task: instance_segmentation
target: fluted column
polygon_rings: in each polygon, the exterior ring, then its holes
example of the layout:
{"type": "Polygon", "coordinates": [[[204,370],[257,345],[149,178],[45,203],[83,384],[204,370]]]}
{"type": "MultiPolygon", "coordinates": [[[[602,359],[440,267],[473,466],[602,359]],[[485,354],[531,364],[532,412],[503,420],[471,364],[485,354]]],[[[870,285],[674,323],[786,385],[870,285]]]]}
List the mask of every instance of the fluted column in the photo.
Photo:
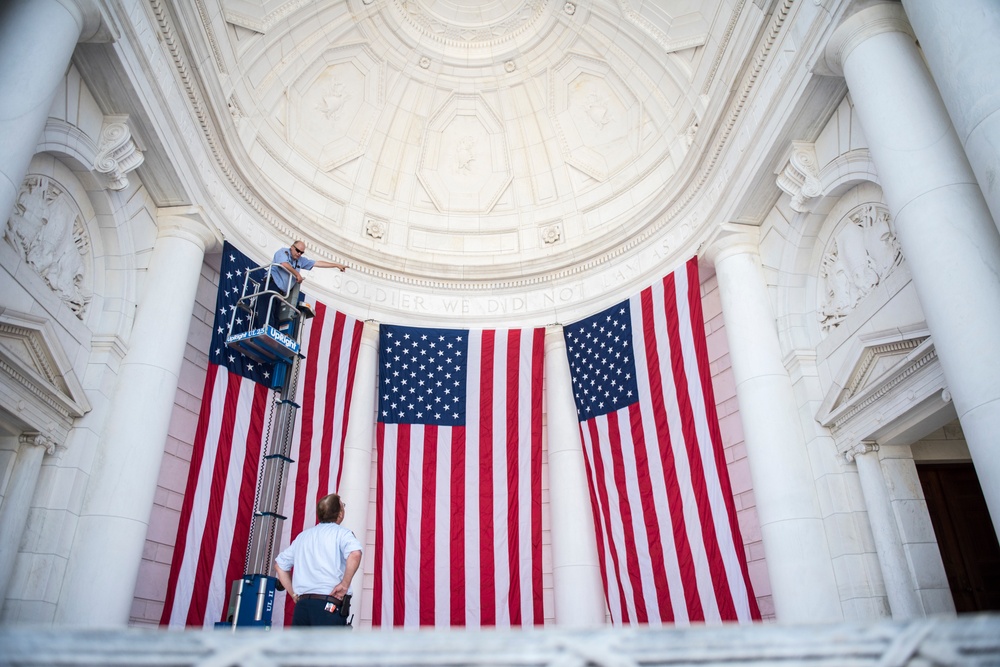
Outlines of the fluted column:
{"type": "Polygon", "coordinates": [[[57,623],[94,626],[127,625],[174,400],[205,250],[217,240],[194,208],[162,209],[158,219],[159,233],[149,263],[126,354],[123,359],[88,484],[56,614],[57,623]]]}
{"type": "Polygon", "coordinates": [[[14,464],[10,472],[8,485],[0,510],[0,609],[2,609],[8,586],[22,539],[32,498],[34,494],[44,455],[55,451],[55,442],[40,433],[24,433],[19,436],[18,447],[14,464]]]}
{"type": "Polygon", "coordinates": [[[545,333],[545,375],[549,492],[553,570],[554,608],[556,625],[563,627],[591,627],[605,624],[606,604],[597,551],[597,543],[579,426],[573,393],[565,339],[561,326],[551,326],[545,333]]]}
{"type": "Polygon", "coordinates": [[[101,16],[93,0],[6,0],[0,3],[0,133],[0,220],[5,221],[12,211],[18,192],[45,125],[56,91],[68,68],[72,54],[78,41],[88,41],[102,35],[101,16]]]}
{"type": "Polygon", "coordinates": [[[924,0],[904,0],[903,5],[955,128],[981,188],[996,224],[1000,227],[1000,66],[1000,4],[994,0],[950,0],[946,2],[928,2],[924,0]]]}
{"type": "Polygon", "coordinates": [[[926,616],[916,592],[899,531],[893,514],[890,497],[877,453],[878,447],[877,443],[861,442],[846,453],[847,461],[856,463],[869,521],[871,526],[876,550],[893,618],[898,619],[920,618],[926,616]]]}
{"type": "Polygon", "coordinates": [[[828,45],[826,56],[828,66],[842,69],[895,223],[897,235],[934,342],[989,508],[995,529],[1000,535],[1000,459],[997,455],[996,434],[1000,432],[1000,345],[996,344],[1000,323],[1000,236],[942,100],[917,48],[901,5],[877,4],[849,17],[836,31],[828,45]]]}
{"type": "MultiPolygon", "coordinates": [[[[362,544],[366,542],[369,507],[372,489],[372,450],[376,417],[377,348],[379,339],[379,325],[374,322],[366,322],[364,326],[350,412],[350,419],[346,436],[343,467],[338,493],[347,505],[343,525],[352,530],[362,544]]],[[[360,618],[363,588],[364,558],[352,584],[352,608],[356,616],[360,618]]]]}
{"type": "Polygon", "coordinates": [[[842,620],[843,614],[814,480],[790,378],[782,362],[779,339],[754,238],[734,237],[715,243],[707,257],[714,261],[749,465],[777,620],[785,622],[822,622],[842,620]]]}

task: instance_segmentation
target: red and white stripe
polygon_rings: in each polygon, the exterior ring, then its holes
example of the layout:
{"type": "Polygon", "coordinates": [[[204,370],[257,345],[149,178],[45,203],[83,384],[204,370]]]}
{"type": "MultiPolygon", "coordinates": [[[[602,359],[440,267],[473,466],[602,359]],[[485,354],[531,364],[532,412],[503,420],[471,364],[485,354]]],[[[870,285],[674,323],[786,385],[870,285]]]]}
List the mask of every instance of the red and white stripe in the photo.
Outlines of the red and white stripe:
{"type": "Polygon", "coordinates": [[[758,620],[760,616],[749,579],[715,409],[701,307],[696,258],[683,268],[631,299],[632,332],[640,400],[620,410],[580,423],[607,600],[614,623],[653,624],[758,620]]]}
{"type": "MultiPolygon", "coordinates": [[[[216,364],[209,364],[168,586],[161,625],[210,627],[225,617],[231,583],[244,574],[261,454],[267,450],[267,423],[273,400],[273,392],[216,364]]],[[[301,407],[297,415],[283,513],[286,517],[276,552],[303,529],[315,523],[315,501],[321,496],[337,490],[343,459],[343,447],[363,323],[316,303],[316,317],[305,326],[302,343],[306,359],[300,370],[296,400],[301,407]]],[[[284,595],[276,595],[272,622],[280,626],[285,620],[284,595]]]]}
{"type": "Polygon", "coordinates": [[[373,603],[373,626],[526,626],[542,624],[541,490],[543,329],[499,331],[469,331],[466,425],[452,427],[410,424],[377,424],[376,534],[373,603]]]}

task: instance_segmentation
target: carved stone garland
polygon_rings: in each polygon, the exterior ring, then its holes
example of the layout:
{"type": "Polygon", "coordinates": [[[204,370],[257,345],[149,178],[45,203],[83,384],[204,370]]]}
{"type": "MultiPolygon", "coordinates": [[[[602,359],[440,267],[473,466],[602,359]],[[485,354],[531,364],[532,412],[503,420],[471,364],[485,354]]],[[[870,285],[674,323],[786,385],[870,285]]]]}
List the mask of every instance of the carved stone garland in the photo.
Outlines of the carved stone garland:
{"type": "Polygon", "coordinates": [[[5,226],[4,237],[79,319],[83,319],[87,306],[92,298],[88,276],[90,242],[79,207],[61,185],[45,176],[29,175],[20,189],[13,211],[5,226]]]}
{"type": "Polygon", "coordinates": [[[819,276],[819,302],[818,315],[824,331],[837,327],[857,306],[870,293],[902,262],[902,255],[887,209],[875,204],[864,204],[850,212],[839,224],[821,261],[819,276]]]}

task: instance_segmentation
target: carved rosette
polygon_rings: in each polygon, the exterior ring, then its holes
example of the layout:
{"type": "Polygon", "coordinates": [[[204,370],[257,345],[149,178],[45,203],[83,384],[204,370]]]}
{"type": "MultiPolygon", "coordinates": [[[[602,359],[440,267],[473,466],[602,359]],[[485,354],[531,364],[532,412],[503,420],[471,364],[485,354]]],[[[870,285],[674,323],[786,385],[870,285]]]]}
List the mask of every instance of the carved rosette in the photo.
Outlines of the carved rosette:
{"type": "Polygon", "coordinates": [[[91,245],[79,207],[61,185],[45,176],[29,175],[20,189],[11,217],[7,220],[4,237],[20,254],[24,260],[81,320],[92,297],[89,272],[91,245]]]}
{"type": "Polygon", "coordinates": [[[118,191],[126,189],[129,183],[126,175],[142,164],[144,157],[132,137],[127,124],[127,116],[106,116],[100,135],[100,140],[94,168],[97,172],[107,175],[108,179],[108,187],[112,190],[118,191]]]}
{"type": "Polygon", "coordinates": [[[819,281],[818,317],[825,332],[837,326],[902,262],[902,253],[894,231],[888,210],[880,205],[870,203],[859,206],[841,220],[827,247],[820,264],[819,281]]]}

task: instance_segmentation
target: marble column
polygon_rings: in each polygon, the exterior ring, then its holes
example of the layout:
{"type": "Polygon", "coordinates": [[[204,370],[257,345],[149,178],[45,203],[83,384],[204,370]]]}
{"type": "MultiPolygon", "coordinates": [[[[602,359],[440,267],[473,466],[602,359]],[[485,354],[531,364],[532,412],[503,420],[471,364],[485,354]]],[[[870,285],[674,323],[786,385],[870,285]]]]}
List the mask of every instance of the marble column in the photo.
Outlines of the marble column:
{"type": "Polygon", "coordinates": [[[708,258],[714,261],[750,471],[777,620],[781,622],[830,622],[844,619],[830,552],[808,453],[790,378],[782,360],[777,330],[754,237],[735,236],[719,240],[709,249],[708,258]]]}
{"type": "Polygon", "coordinates": [[[925,616],[921,603],[916,592],[899,531],[894,515],[886,483],[877,453],[878,447],[877,443],[861,442],[846,453],[847,461],[856,463],[869,521],[893,619],[904,619],[921,618],[925,616]]]}
{"type": "Polygon", "coordinates": [[[1000,326],[1000,236],[943,102],[917,48],[901,4],[876,4],[849,17],[836,31],[827,46],[826,64],[843,72],[872,155],[906,261],[943,369],[996,530],[1000,534],[1000,459],[996,455],[996,434],[1000,432],[1000,347],[997,343],[1000,326]]]}
{"type": "MultiPolygon", "coordinates": [[[[372,493],[372,451],[376,418],[377,347],[379,340],[379,325],[374,322],[366,322],[364,326],[352,399],[344,452],[343,468],[338,493],[346,504],[344,526],[352,530],[362,544],[366,544],[369,510],[372,493]]],[[[361,618],[364,569],[364,559],[352,583],[352,608],[356,617],[361,618]]]]}
{"type": "Polygon", "coordinates": [[[39,433],[24,433],[19,436],[17,452],[3,501],[0,507],[0,609],[3,605],[5,596],[19,550],[33,497],[39,476],[44,455],[55,453],[55,444],[49,438],[39,433]]]}
{"type": "Polygon", "coordinates": [[[555,623],[561,627],[592,627],[605,624],[606,604],[597,551],[597,543],[582,446],[562,326],[550,326],[545,335],[545,381],[549,490],[555,623]]]}
{"type": "Polygon", "coordinates": [[[162,209],[158,218],[159,233],[148,266],[125,357],[122,362],[90,476],[56,612],[56,624],[103,626],[125,626],[128,622],[174,400],[205,251],[218,240],[193,207],[162,209]]]}
{"type": "Polygon", "coordinates": [[[0,86],[0,221],[8,218],[45,125],[52,102],[69,65],[72,54],[78,41],[107,40],[100,14],[93,0],[7,0],[0,4],[0,86]]]}
{"type": "Polygon", "coordinates": [[[924,0],[903,0],[903,5],[939,91],[984,195],[995,223],[1000,227],[1000,66],[1000,4],[994,0],[951,0],[947,2],[928,2],[924,0]]]}

